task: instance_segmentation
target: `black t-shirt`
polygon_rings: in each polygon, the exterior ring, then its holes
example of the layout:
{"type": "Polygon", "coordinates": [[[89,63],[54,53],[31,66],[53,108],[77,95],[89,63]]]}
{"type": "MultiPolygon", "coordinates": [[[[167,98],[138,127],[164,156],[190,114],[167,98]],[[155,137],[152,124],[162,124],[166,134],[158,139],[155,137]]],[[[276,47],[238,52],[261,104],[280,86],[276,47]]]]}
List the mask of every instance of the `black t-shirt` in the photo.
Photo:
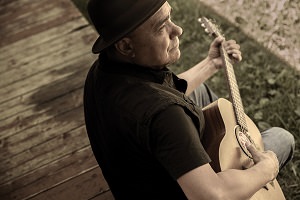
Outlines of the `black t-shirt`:
{"type": "Polygon", "coordinates": [[[208,158],[204,149],[200,141],[199,135],[197,130],[194,125],[191,118],[188,116],[180,106],[173,106],[175,105],[169,107],[158,115],[155,118],[152,125],[150,134],[153,141],[152,146],[155,155],[158,160],[167,170],[170,174],[174,180],[177,180],[180,176],[193,169],[209,162],[208,158]]]}
{"type": "Polygon", "coordinates": [[[157,71],[146,68],[104,60],[100,65],[97,61],[91,69],[86,80],[84,95],[84,106],[87,131],[94,154],[110,187],[115,199],[186,199],[176,180],[186,172],[211,161],[200,143],[202,126],[204,122],[197,124],[194,117],[191,113],[191,108],[186,108],[182,102],[188,101],[187,107],[193,107],[182,93],[182,97],[172,90],[186,88],[185,82],[179,79],[167,69],[157,71]],[[172,94],[176,100],[171,99],[172,94]],[[169,91],[164,92],[164,88],[169,91]]]}

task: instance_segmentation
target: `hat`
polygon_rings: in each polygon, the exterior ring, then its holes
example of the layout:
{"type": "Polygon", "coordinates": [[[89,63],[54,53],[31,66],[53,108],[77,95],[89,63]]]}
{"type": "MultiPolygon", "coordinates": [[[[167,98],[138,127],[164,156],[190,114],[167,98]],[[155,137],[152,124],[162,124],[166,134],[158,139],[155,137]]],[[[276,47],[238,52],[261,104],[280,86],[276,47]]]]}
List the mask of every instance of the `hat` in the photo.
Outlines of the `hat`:
{"type": "Polygon", "coordinates": [[[135,29],[149,18],[156,12],[160,9],[160,8],[167,0],[90,0],[87,7],[89,16],[97,31],[100,35],[94,44],[92,50],[93,53],[100,53],[104,49],[108,47],[124,37],[135,29]]]}

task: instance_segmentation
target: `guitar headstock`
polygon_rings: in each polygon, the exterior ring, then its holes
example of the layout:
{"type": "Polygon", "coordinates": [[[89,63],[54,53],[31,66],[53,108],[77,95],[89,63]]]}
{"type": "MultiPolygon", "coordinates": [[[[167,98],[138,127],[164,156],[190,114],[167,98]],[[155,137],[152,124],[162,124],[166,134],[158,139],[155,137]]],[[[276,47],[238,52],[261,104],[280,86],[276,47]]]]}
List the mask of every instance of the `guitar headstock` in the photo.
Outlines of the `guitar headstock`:
{"type": "Polygon", "coordinates": [[[201,23],[201,25],[204,29],[205,27],[205,32],[206,32],[210,35],[216,37],[217,37],[222,35],[220,29],[219,31],[219,27],[212,22],[212,20],[210,20],[205,17],[202,17],[197,20],[201,23]]]}

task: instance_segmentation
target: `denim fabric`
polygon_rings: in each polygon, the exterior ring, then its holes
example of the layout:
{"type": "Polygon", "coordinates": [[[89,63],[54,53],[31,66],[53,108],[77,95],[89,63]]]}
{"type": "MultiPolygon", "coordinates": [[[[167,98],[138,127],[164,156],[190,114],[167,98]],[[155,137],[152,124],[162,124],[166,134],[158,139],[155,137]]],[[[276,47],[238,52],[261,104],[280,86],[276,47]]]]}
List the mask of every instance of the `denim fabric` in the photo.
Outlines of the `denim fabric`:
{"type": "Polygon", "coordinates": [[[261,132],[262,136],[262,139],[264,144],[265,150],[270,150],[274,152],[276,154],[279,161],[280,169],[282,168],[292,159],[295,147],[295,141],[293,135],[285,129],[277,127],[273,127],[265,131],[261,132]]]}
{"type": "MultiPolygon", "coordinates": [[[[285,129],[277,127],[273,127],[269,129],[261,132],[265,150],[270,150],[274,152],[277,156],[279,162],[280,168],[281,169],[292,159],[295,147],[295,141],[293,135],[285,129]]],[[[195,90],[191,93],[190,98],[195,104],[199,106],[204,107],[209,104],[218,99],[217,95],[205,84],[202,84],[195,90]]]]}
{"type": "Polygon", "coordinates": [[[204,107],[218,99],[217,95],[205,84],[202,84],[192,92],[189,96],[190,99],[197,105],[203,108],[204,107]]]}

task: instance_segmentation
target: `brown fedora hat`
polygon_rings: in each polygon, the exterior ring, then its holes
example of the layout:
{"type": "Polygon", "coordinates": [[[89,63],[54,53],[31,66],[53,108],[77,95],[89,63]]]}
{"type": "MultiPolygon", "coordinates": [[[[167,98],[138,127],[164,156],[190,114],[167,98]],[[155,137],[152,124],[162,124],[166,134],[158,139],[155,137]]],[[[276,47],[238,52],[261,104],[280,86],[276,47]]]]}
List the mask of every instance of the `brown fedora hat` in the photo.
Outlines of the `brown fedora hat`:
{"type": "Polygon", "coordinates": [[[116,42],[121,39],[140,25],[144,22],[156,12],[167,0],[89,0],[87,9],[90,18],[100,36],[98,38],[94,44],[92,50],[93,53],[100,53],[104,49],[108,47],[116,42]]]}

